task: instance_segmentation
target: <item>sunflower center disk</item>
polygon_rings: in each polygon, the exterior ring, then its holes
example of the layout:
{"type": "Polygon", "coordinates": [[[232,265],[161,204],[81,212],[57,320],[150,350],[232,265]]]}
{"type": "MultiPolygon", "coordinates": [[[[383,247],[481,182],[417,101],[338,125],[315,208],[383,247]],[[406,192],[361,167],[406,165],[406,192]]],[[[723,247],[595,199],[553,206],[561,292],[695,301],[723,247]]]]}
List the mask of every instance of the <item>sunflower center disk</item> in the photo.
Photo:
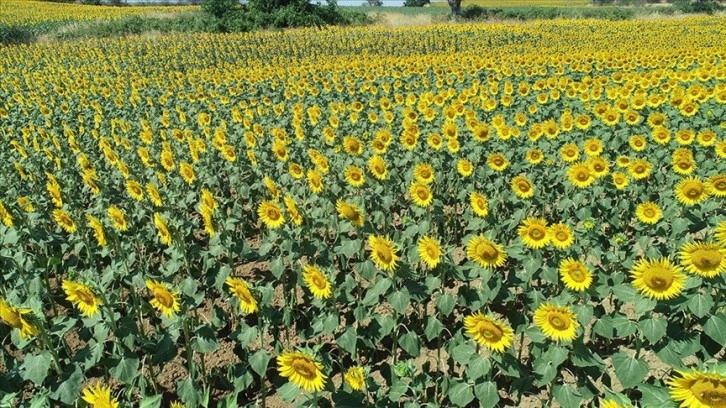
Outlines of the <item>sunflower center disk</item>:
{"type": "Polygon", "coordinates": [[[674,281],[674,277],[672,273],[668,270],[663,268],[650,268],[644,272],[644,281],[647,286],[653,290],[662,292],[668,290],[672,285],[674,281]]]}
{"type": "Polygon", "coordinates": [[[523,192],[527,192],[530,190],[530,186],[529,184],[524,182],[520,182],[518,185],[519,190],[520,190],[523,192]]]}
{"type": "Polygon", "coordinates": [[[312,281],[314,285],[320,289],[324,289],[326,286],[326,282],[324,278],[318,274],[314,274],[312,277],[312,281]]]}
{"type": "Polygon", "coordinates": [[[691,389],[695,398],[701,402],[704,406],[721,408],[726,407],[726,382],[713,379],[704,378],[699,380],[694,384],[693,384],[691,389]]]}
{"type": "Polygon", "coordinates": [[[549,323],[553,327],[557,330],[565,330],[569,328],[570,324],[569,319],[556,313],[550,315],[548,319],[549,323]]]}
{"type": "Polygon", "coordinates": [[[478,256],[484,259],[495,259],[498,255],[497,249],[490,244],[485,242],[480,242],[476,247],[476,252],[478,256]]]}
{"type": "Polygon", "coordinates": [[[392,255],[391,251],[386,248],[380,248],[376,250],[376,252],[379,258],[386,264],[390,263],[392,260],[392,255]]]}
{"type": "Polygon", "coordinates": [[[700,270],[711,271],[717,269],[721,265],[722,257],[720,253],[716,251],[710,250],[699,249],[692,254],[692,261],[695,266],[700,270]]]}
{"type": "Polygon", "coordinates": [[[277,209],[271,208],[269,208],[267,212],[267,217],[274,221],[279,219],[280,217],[280,213],[277,209]]]}
{"type": "Polygon", "coordinates": [[[93,295],[89,293],[85,290],[79,290],[76,292],[76,296],[84,303],[90,305],[94,303],[94,299],[93,295]]]}
{"type": "Polygon", "coordinates": [[[582,270],[578,268],[573,268],[575,269],[570,270],[570,277],[575,281],[579,283],[584,282],[586,279],[586,274],[582,270]]]}
{"type": "Polygon", "coordinates": [[[165,289],[156,288],[153,293],[155,298],[160,304],[166,308],[169,308],[173,306],[173,299],[171,295],[165,289]]]}
{"type": "Polygon", "coordinates": [[[539,228],[535,228],[530,231],[530,237],[534,240],[539,240],[544,239],[546,235],[545,231],[544,231],[539,228]]]}
{"type": "Polygon", "coordinates": [[[307,379],[315,379],[315,367],[309,362],[305,360],[301,359],[297,359],[292,362],[292,367],[295,372],[301,376],[307,379]]]}
{"type": "Polygon", "coordinates": [[[500,340],[503,336],[503,332],[500,328],[495,326],[488,323],[484,323],[477,329],[481,336],[490,341],[496,342],[500,340]]]}
{"type": "Polygon", "coordinates": [[[700,197],[703,192],[702,188],[700,186],[692,185],[691,186],[687,186],[686,189],[685,194],[690,198],[695,198],[693,199],[700,197]]]}

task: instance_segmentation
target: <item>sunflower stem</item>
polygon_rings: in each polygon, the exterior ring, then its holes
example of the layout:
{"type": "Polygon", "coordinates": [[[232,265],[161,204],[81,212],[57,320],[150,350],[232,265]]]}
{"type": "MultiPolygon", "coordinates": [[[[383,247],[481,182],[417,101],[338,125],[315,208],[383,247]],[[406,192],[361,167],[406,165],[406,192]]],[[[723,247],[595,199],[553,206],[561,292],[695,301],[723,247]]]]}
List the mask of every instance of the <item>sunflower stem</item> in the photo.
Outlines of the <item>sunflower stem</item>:
{"type": "Polygon", "coordinates": [[[41,342],[50,353],[53,361],[56,373],[60,376],[62,375],[62,371],[59,357],[55,348],[52,347],[46,331],[44,327],[41,331],[40,338],[41,342]]]}
{"type": "MultiPolygon", "coordinates": [[[[264,323],[262,319],[258,313],[258,322],[260,345],[260,349],[263,349],[264,345],[264,323]]],[[[261,377],[261,390],[262,408],[266,408],[266,378],[261,377]]],[[[241,319],[242,317],[241,313],[240,315],[241,319]]]]}
{"type": "Polygon", "coordinates": [[[194,378],[194,372],[193,351],[191,347],[191,341],[189,331],[189,320],[186,312],[184,315],[182,326],[182,329],[185,341],[185,350],[187,362],[187,369],[191,380],[194,378]]]}

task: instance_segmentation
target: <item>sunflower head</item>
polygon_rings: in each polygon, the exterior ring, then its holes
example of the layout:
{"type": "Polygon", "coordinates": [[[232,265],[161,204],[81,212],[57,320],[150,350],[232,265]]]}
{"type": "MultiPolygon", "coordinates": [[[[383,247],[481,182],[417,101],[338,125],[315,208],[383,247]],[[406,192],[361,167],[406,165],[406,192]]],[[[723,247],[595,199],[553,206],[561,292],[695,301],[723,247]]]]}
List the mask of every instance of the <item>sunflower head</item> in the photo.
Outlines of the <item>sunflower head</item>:
{"type": "Polygon", "coordinates": [[[484,315],[480,312],[476,312],[471,315],[464,318],[464,324],[465,332],[470,336],[478,343],[488,348],[489,350],[502,353],[512,345],[514,338],[514,332],[507,322],[490,316],[484,315]]]}
{"type": "Polygon", "coordinates": [[[655,260],[640,259],[631,269],[630,274],[633,279],[633,285],[645,296],[659,300],[666,300],[678,296],[681,292],[685,285],[686,277],[682,272],[681,268],[675,266],[667,258],[662,258],[655,260]]]}
{"type": "Polygon", "coordinates": [[[90,406],[94,408],[118,408],[119,402],[111,397],[111,388],[107,386],[103,386],[100,382],[83,390],[82,399],[90,406]]]}
{"type": "Polygon", "coordinates": [[[568,306],[557,306],[548,302],[539,306],[534,313],[534,322],[547,337],[557,341],[571,341],[575,339],[577,335],[577,330],[579,324],[573,311],[568,306]]]}
{"type": "Polygon", "coordinates": [[[363,367],[357,366],[353,366],[346,371],[344,375],[344,380],[347,385],[352,389],[356,391],[362,390],[365,386],[365,372],[363,367]]]}
{"type": "Polygon", "coordinates": [[[671,397],[678,402],[682,402],[680,406],[697,407],[705,408],[709,407],[720,408],[726,406],[726,376],[720,373],[695,370],[685,371],[675,370],[679,377],[671,377],[667,382],[670,389],[671,397]]]}
{"type": "Polygon", "coordinates": [[[417,248],[419,256],[429,268],[433,269],[437,266],[439,262],[442,255],[442,251],[440,246],[438,242],[433,238],[428,236],[424,236],[419,240],[417,248]]]}
{"type": "Polygon", "coordinates": [[[646,224],[655,224],[661,219],[662,215],[662,211],[659,206],[655,203],[652,202],[640,203],[636,208],[636,215],[639,221],[646,224]]]}
{"type": "Polygon", "coordinates": [[[572,258],[567,258],[560,263],[559,272],[563,282],[568,289],[575,291],[583,291],[587,289],[591,286],[593,280],[592,273],[588,267],[583,263],[572,258]]]}
{"type": "Polygon", "coordinates": [[[386,271],[391,271],[396,268],[399,257],[397,253],[398,251],[393,242],[386,237],[371,235],[368,240],[369,248],[373,260],[377,267],[386,271]]]}
{"type": "Polygon", "coordinates": [[[429,187],[425,184],[420,182],[414,182],[409,189],[409,194],[414,204],[420,207],[425,208],[431,205],[433,200],[433,196],[431,191],[429,187]]]}
{"type": "Polygon", "coordinates": [[[319,299],[326,299],[332,297],[332,286],[326,275],[316,265],[308,264],[303,267],[303,279],[313,296],[319,299]]]}
{"type": "Polygon", "coordinates": [[[287,378],[295,385],[307,392],[316,392],[320,391],[324,388],[327,377],[322,371],[324,366],[309,354],[300,352],[285,352],[277,358],[278,373],[282,376],[287,378]]]}
{"type": "Polygon", "coordinates": [[[174,313],[179,312],[180,308],[178,293],[172,291],[164,284],[154,280],[146,280],[146,286],[151,293],[152,297],[150,304],[157,310],[167,317],[171,317],[174,313]]]}
{"type": "Polygon", "coordinates": [[[706,184],[702,182],[700,178],[696,177],[690,177],[680,181],[675,188],[675,196],[679,202],[687,206],[691,206],[702,202],[708,198],[709,193],[706,184]]]}
{"type": "Polygon", "coordinates": [[[505,264],[506,257],[506,253],[503,247],[481,235],[471,237],[466,246],[466,252],[468,258],[482,267],[489,268],[499,267],[505,264]]]}
{"type": "Polygon", "coordinates": [[[488,202],[485,196],[477,192],[472,192],[470,195],[470,204],[474,213],[480,217],[487,217],[489,209],[488,202]]]}
{"type": "Polygon", "coordinates": [[[520,175],[513,178],[511,182],[511,187],[515,194],[520,198],[524,199],[531,198],[534,194],[534,186],[530,180],[526,176],[520,175]]]}
{"type": "Polygon", "coordinates": [[[20,309],[7,304],[4,299],[0,298],[0,320],[9,326],[18,330],[22,339],[28,339],[40,333],[40,330],[25,316],[31,313],[31,309],[20,309]]]}
{"type": "Polygon", "coordinates": [[[726,249],[723,245],[712,243],[685,243],[679,254],[681,264],[687,272],[706,278],[713,278],[721,274],[726,273],[726,249]]]}
{"type": "Polygon", "coordinates": [[[62,287],[67,296],[67,300],[74,304],[81,312],[84,315],[88,317],[93,317],[99,312],[99,306],[103,305],[102,301],[97,296],[91,289],[90,287],[82,283],[73,282],[67,280],[63,280],[62,287]]]}
{"type": "Polygon", "coordinates": [[[357,205],[343,201],[344,200],[338,200],[336,204],[336,209],[340,217],[349,220],[353,225],[358,227],[363,226],[365,221],[365,217],[362,211],[357,205]]]}
{"type": "Polygon", "coordinates": [[[550,237],[545,219],[533,218],[526,218],[518,229],[518,234],[527,247],[534,249],[538,249],[547,245],[550,241],[550,237]]]}
{"type": "Polygon", "coordinates": [[[245,313],[254,313],[259,309],[257,301],[253,296],[246,281],[242,279],[229,276],[225,281],[230,291],[239,301],[241,311],[245,313]]]}
{"type": "Polygon", "coordinates": [[[284,224],[285,220],[281,209],[278,204],[272,201],[263,201],[258,208],[257,212],[259,217],[266,226],[271,229],[275,229],[280,227],[284,224]]]}
{"type": "Polygon", "coordinates": [[[549,229],[548,234],[550,238],[550,243],[557,248],[561,249],[565,249],[571,246],[574,242],[574,235],[571,228],[567,224],[563,223],[558,223],[550,226],[549,229]]]}

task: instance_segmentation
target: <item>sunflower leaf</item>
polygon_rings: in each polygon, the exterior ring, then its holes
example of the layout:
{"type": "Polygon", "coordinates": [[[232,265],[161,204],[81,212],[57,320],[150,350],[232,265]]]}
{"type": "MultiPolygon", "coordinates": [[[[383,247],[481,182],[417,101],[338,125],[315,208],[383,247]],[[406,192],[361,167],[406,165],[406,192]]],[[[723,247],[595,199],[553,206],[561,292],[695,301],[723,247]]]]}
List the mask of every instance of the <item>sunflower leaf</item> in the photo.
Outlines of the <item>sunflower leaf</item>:
{"type": "Polygon", "coordinates": [[[496,406],[500,399],[498,391],[495,382],[488,381],[475,385],[474,392],[479,401],[480,406],[484,408],[492,408],[496,406]]]}
{"type": "Polygon", "coordinates": [[[581,394],[579,390],[571,385],[566,384],[564,385],[555,385],[553,388],[553,394],[555,398],[560,404],[562,408],[576,408],[580,407],[583,399],[581,394]]]}
{"type": "Polygon", "coordinates": [[[706,322],[703,327],[704,333],[709,337],[715,341],[720,344],[726,344],[726,315],[719,313],[711,316],[706,322]]]}
{"type": "Polygon", "coordinates": [[[612,359],[616,376],[624,388],[631,388],[641,383],[644,378],[648,374],[649,368],[648,364],[644,361],[627,355],[625,352],[621,351],[613,355],[612,359]]]}
{"type": "Polygon", "coordinates": [[[472,388],[468,383],[464,382],[457,382],[448,389],[448,395],[450,402],[456,406],[460,406],[461,407],[466,406],[474,400],[474,394],[472,388]]]}
{"type": "Polygon", "coordinates": [[[699,318],[701,318],[708,314],[714,304],[713,298],[709,295],[705,294],[697,294],[691,298],[688,304],[688,308],[693,314],[699,318]]]}
{"type": "Polygon", "coordinates": [[[648,341],[652,344],[656,343],[665,335],[667,326],[667,321],[662,317],[657,317],[653,318],[649,318],[641,320],[638,324],[642,333],[648,341]]]}
{"type": "Polygon", "coordinates": [[[27,355],[24,360],[23,364],[24,368],[23,378],[32,382],[37,385],[42,385],[46,377],[52,361],[52,358],[49,352],[45,351],[35,355],[27,355]]]}
{"type": "Polygon", "coordinates": [[[271,358],[269,354],[264,350],[259,350],[249,357],[250,367],[262,378],[266,378],[266,372],[271,358]]]}
{"type": "Polygon", "coordinates": [[[648,384],[640,384],[638,387],[642,394],[641,402],[642,406],[670,408],[675,407],[676,405],[671,398],[667,389],[662,387],[659,387],[648,384]]]}

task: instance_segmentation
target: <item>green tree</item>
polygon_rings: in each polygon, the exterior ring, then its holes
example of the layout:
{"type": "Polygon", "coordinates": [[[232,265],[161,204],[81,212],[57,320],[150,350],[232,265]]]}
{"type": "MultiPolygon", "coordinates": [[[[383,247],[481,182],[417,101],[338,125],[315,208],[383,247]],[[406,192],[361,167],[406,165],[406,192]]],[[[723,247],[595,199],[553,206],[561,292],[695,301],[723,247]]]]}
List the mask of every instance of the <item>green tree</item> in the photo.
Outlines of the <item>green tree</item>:
{"type": "Polygon", "coordinates": [[[461,14],[461,1],[463,0],[447,0],[449,5],[451,8],[452,12],[452,16],[460,16],[461,14]]]}

